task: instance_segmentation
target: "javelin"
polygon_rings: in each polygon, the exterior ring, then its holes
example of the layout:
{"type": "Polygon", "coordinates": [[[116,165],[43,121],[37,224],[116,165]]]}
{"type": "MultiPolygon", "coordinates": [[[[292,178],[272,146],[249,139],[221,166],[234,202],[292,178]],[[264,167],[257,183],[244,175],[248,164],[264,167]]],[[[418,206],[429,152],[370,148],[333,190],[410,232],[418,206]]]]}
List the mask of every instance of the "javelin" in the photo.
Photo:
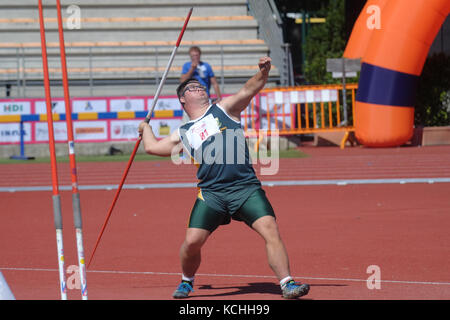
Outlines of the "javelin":
{"type": "MultiPolygon", "coordinates": [[[[89,268],[96,250],[103,234],[121,190],[127,176],[129,170],[133,161],[142,139],[142,135],[140,134],[138,139],[133,150],[122,178],[119,185],[112,203],[109,210],[105,221],[98,237],[92,253],[87,266],[89,268]]],[[[193,8],[190,8],[181,31],[179,35],[178,39],[169,59],[169,61],[162,78],[158,87],[155,95],[150,109],[144,121],[149,122],[163,86],[167,77],[169,71],[177,51],[193,10],[193,8]]]]}
{"type": "Polygon", "coordinates": [[[71,114],[70,98],[68,78],[63,26],[63,22],[61,12],[61,5],[60,0],[56,0],[60,52],[63,85],[65,102],[66,118],[66,122],[68,141],[72,188],[72,199],[74,223],[76,234],[76,238],[80,280],[81,286],[82,299],[87,301],[88,297],[86,274],[86,270],[84,252],[82,226],[82,219],[80,201],[80,197],[78,189],[77,174],[75,154],[73,128],[71,114]]]}
{"type": "Polygon", "coordinates": [[[53,194],[52,194],[54,218],[54,223],[56,231],[57,244],[58,260],[60,283],[61,300],[67,300],[67,290],[64,266],[64,259],[63,236],[62,232],[63,228],[62,222],[61,203],[59,191],[56,155],[53,120],[51,105],[51,91],[49,75],[46,41],[45,32],[45,27],[43,11],[42,0],[38,0],[38,4],[41,40],[41,51],[43,66],[44,87],[46,100],[47,120],[49,139],[49,147],[51,164],[52,186],[53,194]]]}

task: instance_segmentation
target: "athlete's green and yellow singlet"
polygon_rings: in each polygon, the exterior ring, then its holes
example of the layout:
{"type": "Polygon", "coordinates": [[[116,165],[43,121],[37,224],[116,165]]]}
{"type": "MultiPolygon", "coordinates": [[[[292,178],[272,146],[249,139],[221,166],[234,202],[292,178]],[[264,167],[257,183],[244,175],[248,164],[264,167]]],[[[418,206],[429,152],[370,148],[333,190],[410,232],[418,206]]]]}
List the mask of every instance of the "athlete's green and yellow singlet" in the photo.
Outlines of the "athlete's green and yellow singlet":
{"type": "Polygon", "coordinates": [[[212,104],[202,116],[186,123],[179,128],[179,134],[183,145],[198,166],[197,176],[198,180],[199,194],[198,198],[205,202],[208,207],[229,217],[234,214],[255,191],[260,190],[264,193],[261,188],[261,184],[254,171],[250,158],[249,151],[240,122],[233,120],[219,104],[212,104]]]}

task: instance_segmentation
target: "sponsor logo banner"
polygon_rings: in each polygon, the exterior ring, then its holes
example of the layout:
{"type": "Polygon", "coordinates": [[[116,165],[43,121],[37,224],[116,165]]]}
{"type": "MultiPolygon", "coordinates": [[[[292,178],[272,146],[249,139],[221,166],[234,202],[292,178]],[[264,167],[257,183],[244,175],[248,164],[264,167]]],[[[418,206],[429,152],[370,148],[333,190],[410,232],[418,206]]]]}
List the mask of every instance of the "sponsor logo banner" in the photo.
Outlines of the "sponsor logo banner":
{"type": "Polygon", "coordinates": [[[125,111],[144,111],[145,109],[145,100],[143,99],[111,99],[110,102],[110,111],[114,112],[125,111]]]}
{"type": "MultiPolygon", "coordinates": [[[[18,123],[1,123],[0,126],[0,143],[11,143],[20,142],[20,124],[18,123]]],[[[31,141],[31,123],[24,123],[23,127],[24,141],[27,142],[31,141]]]]}
{"type": "Polygon", "coordinates": [[[112,120],[110,124],[111,131],[110,134],[111,139],[118,140],[126,139],[127,140],[136,140],[138,137],[138,126],[141,120],[112,120]]]}
{"type": "MultiPolygon", "coordinates": [[[[67,140],[67,132],[66,123],[62,121],[58,121],[53,123],[54,138],[56,142],[68,141],[67,140]]],[[[49,141],[48,128],[47,122],[39,122],[35,123],[35,138],[36,142],[45,142],[49,141]]]]}
{"type": "Polygon", "coordinates": [[[98,99],[94,99],[90,100],[73,100],[72,103],[72,113],[76,113],[95,112],[106,112],[107,110],[107,100],[98,99]]]}
{"type": "MultiPolygon", "coordinates": [[[[75,142],[81,142],[85,141],[94,142],[134,140],[138,138],[138,126],[145,116],[141,118],[107,119],[87,118],[73,121],[73,130],[75,142]]],[[[130,112],[130,117],[133,117],[133,112],[140,112],[145,115],[153,100],[153,96],[143,96],[125,97],[97,97],[75,98],[71,99],[71,109],[72,113],[92,114],[104,112],[130,112]]],[[[154,111],[164,111],[171,112],[166,115],[160,114],[160,118],[152,118],[151,122],[155,135],[159,138],[165,137],[178,128],[181,123],[181,117],[174,117],[172,111],[178,111],[183,110],[176,96],[161,96],[158,101],[154,111]]],[[[0,116],[17,116],[19,120],[21,115],[47,115],[46,101],[42,98],[37,99],[12,100],[0,99],[0,116]]],[[[43,143],[48,142],[48,126],[46,121],[29,122],[25,119],[24,126],[24,141],[28,143],[43,143]]],[[[19,143],[20,139],[19,123],[0,122],[0,144],[19,143]]],[[[66,122],[55,118],[53,123],[55,142],[67,142],[67,129],[66,122]]],[[[52,98],[52,114],[66,114],[65,102],[62,97],[52,98]]]]}
{"type": "MultiPolygon", "coordinates": [[[[52,113],[65,113],[65,104],[64,100],[52,100],[52,113]]],[[[46,100],[36,100],[35,103],[35,114],[47,114],[46,100]]]]}
{"type": "Polygon", "coordinates": [[[74,139],[79,141],[88,140],[107,140],[108,136],[107,135],[107,121],[77,121],[73,123],[74,139]]]}
{"type": "Polygon", "coordinates": [[[31,112],[31,102],[29,101],[2,101],[4,102],[0,102],[0,115],[7,115],[26,114],[30,114],[31,112]]]}
{"type": "MultiPolygon", "coordinates": [[[[178,110],[182,109],[182,107],[178,99],[179,98],[159,98],[156,104],[154,111],[159,110],[178,110]]],[[[152,98],[148,100],[148,109],[150,110],[151,107],[154,99],[152,98]]]]}

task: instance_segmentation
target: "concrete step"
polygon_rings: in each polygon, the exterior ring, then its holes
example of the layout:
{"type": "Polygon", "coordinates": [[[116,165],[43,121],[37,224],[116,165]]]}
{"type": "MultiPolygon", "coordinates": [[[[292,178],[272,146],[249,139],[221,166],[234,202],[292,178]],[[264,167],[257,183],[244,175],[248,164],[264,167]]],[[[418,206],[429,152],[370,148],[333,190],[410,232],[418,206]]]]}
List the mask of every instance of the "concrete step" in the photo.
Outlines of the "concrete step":
{"type": "MultiPolygon", "coordinates": [[[[83,28],[75,30],[65,30],[64,35],[65,41],[69,42],[90,41],[152,41],[172,39],[174,41],[178,38],[182,24],[180,25],[152,25],[148,24],[147,26],[137,26],[131,25],[113,29],[100,26],[93,28],[83,28]]],[[[211,22],[194,24],[189,26],[184,35],[183,39],[186,41],[192,41],[200,39],[205,40],[230,39],[257,39],[257,22],[249,20],[241,23],[235,24],[228,22],[211,22]]],[[[40,37],[39,28],[30,25],[30,29],[2,29],[2,42],[40,42],[40,37]]],[[[53,28],[46,28],[46,41],[51,42],[55,42],[59,39],[57,29],[53,28]]]]}
{"type": "MultiPolygon", "coordinates": [[[[133,40],[140,41],[144,40],[177,39],[178,34],[189,8],[195,6],[194,12],[184,39],[203,39],[238,38],[242,36],[246,38],[256,38],[256,32],[257,23],[252,17],[247,15],[246,0],[224,0],[208,1],[204,0],[190,1],[177,0],[168,2],[160,1],[88,1],[74,0],[66,5],[78,5],[80,9],[80,29],[71,30],[66,26],[65,37],[67,41],[118,41],[133,40]],[[244,36],[246,30],[252,30],[244,36]]],[[[39,41],[39,25],[37,5],[35,0],[13,1],[6,0],[0,2],[0,29],[2,33],[2,42],[22,42],[39,41]]],[[[54,41],[58,39],[57,34],[56,12],[54,1],[44,1],[47,35],[47,41],[54,41]]],[[[63,10],[63,19],[71,16],[63,10]]]]}
{"type": "MultiPolygon", "coordinates": [[[[92,65],[94,78],[106,78],[111,77],[116,78],[121,76],[129,78],[140,78],[144,76],[151,76],[156,77],[164,71],[173,47],[164,46],[159,48],[135,47],[114,47],[84,48],[72,47],[66,49],[69,72],[70,77],[80,79],[90,77],[89,69],[92,65]]],[[[208,46],[202,47],[203,53],[202,58],[213,66],[217,78],[223,76],[227,78],[231,77],[251,75],[256,69],[257,62],[260,57],[268,54],[268,48],[264,45],[244,45],[238,46],[232,45],[230,46],[208,46]]],[[[1,56],[2,62],[0,70],[0,80],[13,79],[19,73],[26,72],[25,79],[42,79],[42,64],[40,47],[23,49],[24,57],[11,54],[16,51],[10,48],[2,50],[10,53],[1,56]]],[[[59,48],[55,47],[48,47],[48,62],[52,77],[61,78],[59,48]]],[[[169,77],[179,77],[182,65],[189,60],[187,46],[182,46],[175,57],[169,77]]],[[[277,73],[274,67],[273,73],[277,73]]]]}
{"type": "MultiPolygon", "coordinates": [[[[161,78],[164,71],[165,67],[156,68],[152,67],[126,68],[124,67],[111,67],[107,68],[93,68],[91,72],[89,68],[68,68],[69,79],[100,79],[110,79],[112,80],[125,78],[128,79],[161,78]]],[[[257,71],[257,67],[253,65],[248,65],[244,66],[229,66],[222,69],[220,67],[212,66],[217,79],[225,78],[248,77],[252,76],[257,71]]],[[[17,82],[18,77],[23,82],[28,82],[34,80],[43,80],[43,75],[42,68],[34,68],[32,69],[26,69],[26,75],[17,77],[17,73],[10,72],[8,73],[0,73],[0,79],[5,81],[8,80],[17,82]]],[[[51,79],[58,80],[62,79],[61,68],[49,68],[49,72],[51,79]]],[[[179,79],[181,72],[181,67],[172,67],[168,74],[168,78],[179,79]]],[[[279,76],[278,70],[274,68],[271,72],[271,76],[279,76]]]]}
{"type": "MultiPolygon", "coordinates": [[[[153,95],[155,94],[159,83],[153,79],[150,80],[146,84],[136,85],[137,84],[129,85],[123,84],[119,86],[117,85],[96,85],[92,87],[72,85],[70,87],[70,93],[71,97],[107,96],[130,96],[153,95]]],[[[21,88],[20,90],[16,87],[11,87],[10,97],[45,98],[45,94],[42,86],[30,86],[25,89],[25,93],[21,88]]],[[[247,76],[238,82],[226,82],[223,86],[219,83],[222,94],[234,94],[240,89],[248,78],[247,76]]],[[[170,95],[176,96],[176,88],[179,82],[175,82],[166,82],[160,94],[164,96],[170,95]]],[[[51,93],[53,98],[64,97],[63,86],[51,85],[51,93]]],[[[274,87],[276,84],[273,82],[267,82],[266,88],[274,87]]],[[[0,87],[0,93],[2,96],[6,96],[4,87],[0,87]]],[[[212,93],[214,96],[214,91],[212,88],[212,93]]]]}
{"type": "MultiPolygon", "coordinates": [[[[117,62],[110,60],[103,63],[94,62],[92,68],[86,63],[75,64],[68,62],[68,69],[69,77],[78,79],[87,78],[116,78],[125,77],[138,79],[144,77],[157,77],[162,75],[166,67],[165,65],[156,66],[152,63],[143,63],[134,66],[126,65],[123,60],[117,62]]],[[[254,74],[258,68],[256,63],[242,65],[219,65],[211,64],[217,78],[223,77],[227,78],[234,77],[240,77],[254,74]]],[[[0,78],[5,79],[17,79],[18,74],[20,79],[24,79],[28,80],[35,79],[42,79],[43,75],[42,64],[38,62],[32,66],[28,66],[24,69],[10,68],[12,69],[0,69],[0,78]]],[[[49,60],[49,71],[52,78],[61,79],[62,75],[59,60],[49,60]]],[[[182,68],[180,64],[179,66],[172,66],[168,74],[169,78],[180,78],[182,68]]],[[[280,75],[276,67],[273,67],[271,74],[280,75]]]]}
{"type": "MultiPolygon", "coordinates": [[[[71,15],[66,10],[71,5],[75,5],[79,7],[81,17],[120,17],[125,14],[130,17],[149,16],[157,17],[162,16],[186,16],[189,8],[194,7],[193,16],[208,16],[226,13],[226,15],[247,15],[247,9],[246,0],[173,0],[169,1],[153,0],[98,0],[94,1],[84,0],[65,0],[61,1],[63,18],[71,15]]],[[[11,18],[20,18],[31,17],[38,18],[38,8],[37,1],[33,0],[2,0],[0,3],[0,18],[6,17],[11,18]]],[[[56,17],[56,5],[54,0],[43,0],[44,17],[56,17]]]]}
{"type": "MultiPolygon", "coordinates": [[[[169,59],[168,55],[159,53],[157,57],[155,54],[141,54],[136,53],[132,54],[110,54],[94,55],[90,56],[86,55],[67,55],[67,63],[69,68],[89,68],[90,65],[97,68],[110,67],[153,67],[157,68],[161,67],[165,67],[169,59]]],[[[211,65],[219,68],[222,66],[256,65],[260,57],[268,53],[264,51],[258,52],[239,53],[229,54],[214,54],[204,55],[203,61],[207,62],[211,65]]],[[[42,68],[42,62],[41,56],[29,56],[24,59],[19,58],[19,66],[27,68],[42,68]]],[[[10,58],[2,58],[2,64],[0,68],[0,74],[4,69],[17,70],[18,64],[18,59],[12,57],[10,58]]],[[[175,67],[181,67],[185,62],[189,61],[189,57],[185,54],[180,53],[175,58],[172,65],[175,67]]],[[[48,55],[49,66],[55,68],[60,67],[60,55],[48,55]]]]}
{"type": "MultiPolygon", "coordinates": [[[[65,33],[70,32],[75,32],[85,30],[118,30],[122,29],[127,30],[144,29],[157,31],[174,29],[179,31],[184,24],[184,18],[170,17],[161,17],[158,19],[153,19],[150,17],[134,18],[122,17],[117,19],[111,18],[103,18],[81,19],[80,29],[71,29],[64,25],[65,33]]],[[[226,16],[219,16],[215,19],[194,19],[190,20],[187,30],[192,29],[201,29],[210,28],[214,29],[231,28],[241,28],[257,27],[257,21],[249,16],[243,16],[239,19],[226,16]]],[[[4,19],[0,21],[0,32],[14,32],[39,31],[40,25],[38,19],[4,19]]],[[[46,32],[58,32],[58,25],[56,19],[47,19],[51,22],[45,22],[46,32]]]]}
{"type": "MultiPolygon", "coordinates": [[[[69,42],[65,41],[65,50],[67,55],[84,56],[119,55],[134,55],[138,54],[166,56],[170,56],[176,41],[149,41],[99,42],[69,42]]],[[[178,56],[182,54],[188,56],[188,51],[190,46],[195,45],[201,47],[202,51],[202,57],[211,55],[248,53],[257,52],[265,54],[269,53],[269,48],[262,40],[256,39],[245,39],[243,40],[226,40],[204,41],[187,41],[183,40],[177,51],[178,56]]],[[[41,46],[40,42],[30,42],[22,43],[12,42],[10,43],[0,43],[0,57],[3,59],[22,57],[41,57],[41,46]]],[[[54,55],[60,55],[59,42],[51,42],[47,41],[47,53],[49,56],[54,55]]]]}

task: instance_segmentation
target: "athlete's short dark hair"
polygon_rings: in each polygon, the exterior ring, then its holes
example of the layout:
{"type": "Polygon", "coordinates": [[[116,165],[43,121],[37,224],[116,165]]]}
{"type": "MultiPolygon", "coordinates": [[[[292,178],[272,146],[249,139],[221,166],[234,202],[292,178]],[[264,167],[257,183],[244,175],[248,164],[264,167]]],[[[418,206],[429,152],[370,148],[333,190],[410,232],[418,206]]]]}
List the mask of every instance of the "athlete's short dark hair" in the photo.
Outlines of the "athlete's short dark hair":
{"type": "Polygon", "coordinates": [[[193,82],[200,83],[197,79],[193,78],[190,78],[186,80],[179,85],[176,90],[178,98],[180,99],[183,94],[183,93],[185,89],[188,84],[193,82]]]}

